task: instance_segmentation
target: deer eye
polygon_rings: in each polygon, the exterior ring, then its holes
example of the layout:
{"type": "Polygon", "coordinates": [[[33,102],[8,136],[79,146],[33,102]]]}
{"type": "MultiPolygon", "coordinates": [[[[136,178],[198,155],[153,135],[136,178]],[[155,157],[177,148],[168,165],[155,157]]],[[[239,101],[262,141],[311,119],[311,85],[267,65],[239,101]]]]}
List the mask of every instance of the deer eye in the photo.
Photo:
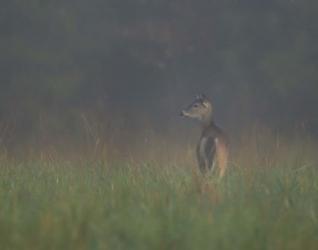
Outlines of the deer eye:
{"type": "Polygon", "coordinates": [[[198,108],[199,106],[197,103],[193,105],[195,108],[198,108]]]}

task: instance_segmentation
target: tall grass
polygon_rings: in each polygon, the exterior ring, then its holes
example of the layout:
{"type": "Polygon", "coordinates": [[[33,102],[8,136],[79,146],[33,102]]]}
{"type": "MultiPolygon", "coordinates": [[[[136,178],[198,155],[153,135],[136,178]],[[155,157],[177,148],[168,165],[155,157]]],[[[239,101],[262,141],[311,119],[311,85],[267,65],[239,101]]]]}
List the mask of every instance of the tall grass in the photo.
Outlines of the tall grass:
{"type": "Polygon", "coordinates": [[[286,139],[280,138],[267,131],[263,131],[261,136],[255,131],[234,142],[231,162],[228,173],[221,181],[215,176],[202,177],[197,171],[190,147],[178,147],[172,144],[165,144],[165,140],[150,140],[154,143],[138,147],[121,158],[111,159],[107,146],[99,143],[91,152],[91,157],[84,154],[73,158],[61,157],[54,151],[39,153],[18,159],[2,154],[0,161],[0,249],[146,249],[272,249],[316,249],[318,244],[318,170],[315,144],[310,139],[298,138],[286,139]]]}

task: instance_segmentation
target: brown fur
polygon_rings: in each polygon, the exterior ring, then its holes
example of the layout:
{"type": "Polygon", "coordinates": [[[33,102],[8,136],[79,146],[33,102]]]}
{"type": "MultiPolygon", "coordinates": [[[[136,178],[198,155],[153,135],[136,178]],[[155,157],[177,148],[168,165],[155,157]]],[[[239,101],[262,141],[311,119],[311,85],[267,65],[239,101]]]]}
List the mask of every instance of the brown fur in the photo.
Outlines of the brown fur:
{"type": "Polygon", "coordinates": [[[229,152],[228,145],[228,141],[225,134],[224,133],[221,128],[220,128],[212,122],[205,128],[204,127],[201,138],[202,141],[202,138],[212,138],[215,144],[215,156],[213,160],[213,166],[214,164],[218,167],[219,171],[219,175],[222,179],[226,171],[228,163],[229,152]]]}
{"type": "Polygon", "coordinates": [[[181,112],[181,115],[187,117],[199,120],[202,125],[202,132],[197,148],[197,155],[198,163],[200,171],[204,174],[208,170],[213,170],[216,164],[219,169],[219,176],[222,177],[224,176],[228,163],[229,152],[227,140],[225,135],[221,128],[216,125],[213,120],[213,111],[211,102],[204,96],[202,95],[197,97],[193,103],[187,108],[181,112]]]}
{"type": "Polygon", "coordinates": [[[222,178],[224,175],[228,165],[228,157],[229,155],[228,148],[225,142],[220,140],[218,140],[218,142],[216,144],[216,148],[217,162],[218,166],[220,173],[219,171],[219,176],[222,178]]]}

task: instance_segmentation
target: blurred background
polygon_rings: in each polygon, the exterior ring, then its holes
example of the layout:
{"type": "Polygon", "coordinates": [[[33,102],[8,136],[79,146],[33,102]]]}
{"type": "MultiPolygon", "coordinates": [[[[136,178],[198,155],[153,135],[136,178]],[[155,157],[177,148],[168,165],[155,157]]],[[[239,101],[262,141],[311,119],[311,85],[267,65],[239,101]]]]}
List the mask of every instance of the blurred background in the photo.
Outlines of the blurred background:
{"type": "Polygon", "coordinates": [[[146,143],[152,135],[163,138],[187,140],[186,133],[198,133],[190,126],[195,125],[178,117],[180,110],[192,101],[196,93],[205,93],[213,101],[216,121],[232,135],[238,135],[257,124],[283,133],[305,130],[313,136],[318,136],[318,2],[314,0],[221,0],[63,0],[12,0],[1,1],[0,16],[0,131],[1,145],[9,150],[33,144],[42,147],[55,144],[64,145],[68,142],[80,143],[85,140],[97,144],[104,140],[106,144],[122,145],[133,147],[139,141],[146,143]]]}

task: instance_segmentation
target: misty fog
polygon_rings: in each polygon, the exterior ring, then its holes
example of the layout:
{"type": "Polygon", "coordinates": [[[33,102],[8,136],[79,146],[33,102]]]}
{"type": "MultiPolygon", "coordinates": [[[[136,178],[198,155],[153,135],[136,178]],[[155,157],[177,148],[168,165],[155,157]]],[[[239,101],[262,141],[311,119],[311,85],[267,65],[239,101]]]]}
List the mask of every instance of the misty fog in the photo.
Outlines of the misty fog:
{"type": "Polygon", "coordinates": [[[221,1],[189,0],[95,0],[87,1],[81,0],[47,1],[34,0],[24,1],[13,0],[2,3],[0,19],[1,55],[0,60],[1,78],[0,105],[1,142],[12,146],[29,141],[34,142],[39,135],[44,144],[58,138],[65,139],[82,137],[81,128],[88,122],[102,131],[104,136],[118,130],[118,134],[142,134],[145,130],[160,135],[173,134],[177,136],[192,130],[189,126],[195,125],[184,121],[178,116],[181,109],[191,101],[197,93],[203,93],[210,97],[214,106],[216,121],[234,135],[256,124],[282,131],[294,130],[300,126],[312,134],[317,134],[318,76],[318,2],[313,0],[261,0],[247,1],[225,0],[221,1]]]}

